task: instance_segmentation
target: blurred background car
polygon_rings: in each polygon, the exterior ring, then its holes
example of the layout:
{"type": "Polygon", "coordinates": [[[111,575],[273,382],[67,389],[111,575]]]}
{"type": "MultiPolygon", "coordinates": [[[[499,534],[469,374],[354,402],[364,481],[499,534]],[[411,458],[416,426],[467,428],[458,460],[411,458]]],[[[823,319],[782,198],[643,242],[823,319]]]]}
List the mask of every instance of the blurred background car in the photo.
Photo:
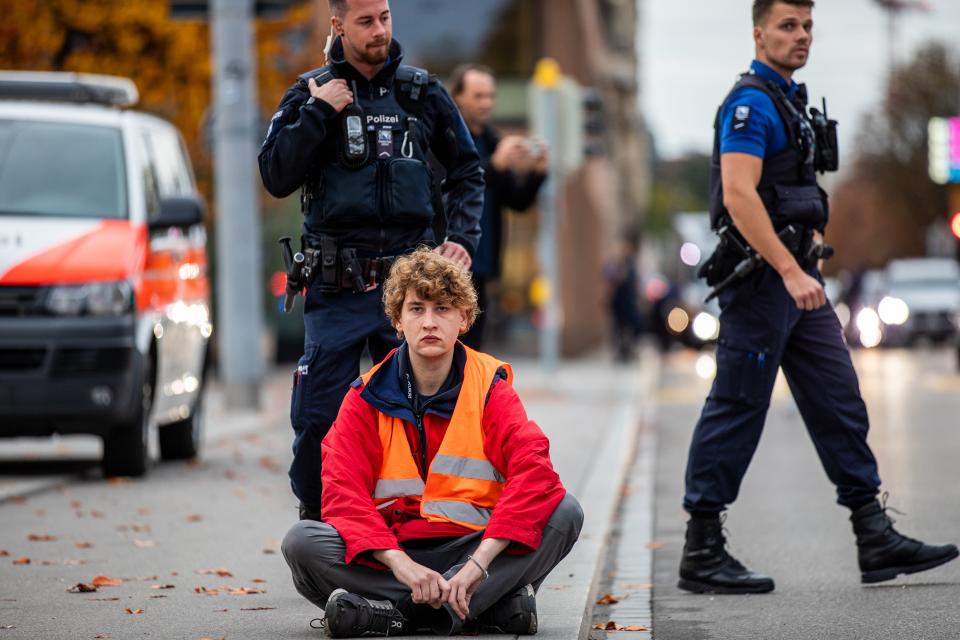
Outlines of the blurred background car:
{"type": "Polygon", "coordinates": [[[960,322],[960,265],[952,258],[920,258],[897,259],[890,262],[886,269],[887,295],[878,303],[878,314],[884,328],[883,343],[891,345],[910,345],[920,339],[928,339],[936,343],[943,343],[956,339],[960,322]]]}
{"type": "Polygon", "coordinates": [[[204,422],[203,401],[211,327],[204,208],[179,131],[165,120],[128,109],[139,100],[134,82],[124,78],[68,73],[0,72],[0,403],[0,437],[45,437],[55,434],[91,434],[103,438],[102,468],[107,476],[141,476],[148,470],[151,427],[158,425],[160,453],[164,459],[192,458],[198,454],[204,422]]]}

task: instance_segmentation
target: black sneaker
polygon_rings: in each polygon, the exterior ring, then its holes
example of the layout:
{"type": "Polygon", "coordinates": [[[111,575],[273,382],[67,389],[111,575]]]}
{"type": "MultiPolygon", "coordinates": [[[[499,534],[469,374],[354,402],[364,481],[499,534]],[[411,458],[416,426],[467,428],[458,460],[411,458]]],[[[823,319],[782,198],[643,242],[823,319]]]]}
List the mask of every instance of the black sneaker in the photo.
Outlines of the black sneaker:
{"type": "Polygon", "coordinates": [[[481,633],[497,633],[527,635],[533,635],[537,633],[538,627],[535,594],[533,586],[529,584],[502,598],[487,610],[478,616],[477,625],[481,633]]]}
{"type": "Polygon", "coordinates": [[[325,626],[330,637],[337,638],[362,637],[386,637],[402,635],[406,629],[406,618],[388,601],[371,600],[338,588],[329,596],[325,609],[325,626]]]}

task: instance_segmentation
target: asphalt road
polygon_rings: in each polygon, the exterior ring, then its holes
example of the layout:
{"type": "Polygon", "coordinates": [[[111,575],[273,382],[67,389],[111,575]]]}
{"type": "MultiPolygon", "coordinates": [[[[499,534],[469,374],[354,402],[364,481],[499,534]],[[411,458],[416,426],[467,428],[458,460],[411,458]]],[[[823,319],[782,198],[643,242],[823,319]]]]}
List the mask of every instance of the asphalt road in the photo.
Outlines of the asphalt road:
{"type": "MultiPolygon", "coordinates": [[[[755,596],[710,596],[689,594],[675,587],[686,517],[680,506],[688,441],[710,383],[694,374],[699,353],[672,353],[663,363],[656,422],[658,446],[655,512],[654,595],[654,638],[659,640],[754,639],[960,639],[960,560],[928,572],[869,587],[860,585],[854,541],[847,510],[836,505],[834,490],[823,471],[781,375],[757,454],[743,484],[739,501],[729,510],[726,524],[731,552],[749,567],[775,578],[777,588],[772,594],[755,596]]],[[[931,542],[960,542],[960,484],[957,472],[960,449],[960,381],[952,349],[909,351],[859,351],[853,356],[871,421],[870,442],[879,461],[883,489],[890,492],[889,504],[908,515],[893,514],[900,532],[931,542]]]]}

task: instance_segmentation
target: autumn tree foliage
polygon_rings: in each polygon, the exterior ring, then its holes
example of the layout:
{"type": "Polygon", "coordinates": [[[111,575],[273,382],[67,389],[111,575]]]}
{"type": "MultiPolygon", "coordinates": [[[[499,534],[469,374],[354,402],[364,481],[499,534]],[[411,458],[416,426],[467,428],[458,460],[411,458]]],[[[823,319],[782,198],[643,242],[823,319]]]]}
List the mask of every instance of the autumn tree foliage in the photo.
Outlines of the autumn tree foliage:
{"type": "Polygon", "coordinates": [[[931,223],[946,222],[947,204],[945,188],[930,181],[928,169],[928,125],[930,118],[960,115],[960,58],[943,44],[931,43],[918,50],[910,61],[896,68],[888,80],[883,100],[862,122],[858,132],[857,148],[852,157],[852,171],[835,192],[831,215],[830,240],[839,250],[831,268],[881,266],[892,257],[923,254],[926,229],[931,223]]]}
{"type": "MultiPolygon", "coordinates": [[[[211,46],[207,21],[171,19],[166,0],[0,0],[0,69],[69,71],[118,75],[134,79],[140,93],[139,109],[151,112],[174,123],[184,135],[203,191],[210,197],[211,160],[205,133],[211,108],[211,46]]],[[[255,37],[261,115],[265,124],[283,91],[301,71],[320,65],[321,38],[316,35],[327,3],[307,2],[288,11],[281,19],[257,21],[255,37]]]]}

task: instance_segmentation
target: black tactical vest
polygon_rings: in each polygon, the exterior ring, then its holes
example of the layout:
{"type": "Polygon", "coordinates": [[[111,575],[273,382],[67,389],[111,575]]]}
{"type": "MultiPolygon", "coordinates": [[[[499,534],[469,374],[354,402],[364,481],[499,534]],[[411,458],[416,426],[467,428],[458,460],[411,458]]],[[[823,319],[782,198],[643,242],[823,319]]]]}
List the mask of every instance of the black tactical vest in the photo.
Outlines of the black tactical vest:
{"type": "Polygon", "coordinates": [[[806,95],[802,90],[791,101],[776,83],[762,79],[754,74],[748,73],[742,75],[718,110],[714,125],[715,131],[711,168],[710,195],[710,216],[712,228],[717,229],[731,218],[724,205],[720,169],[720,136],[722,124],[720,120],[723,108],[733,93],[744,87],[755,87],[770,96],[787,131],[788,144],[781,152],[764,158],[761,178],[757,190],[777,231],[791,224],[823,230],[828,220],[827,194],[818,186],[814,168],[815,136],[806,113],[806,95]]]}
{"type": "MultiPolygon", "coordinates": [[[[355,96],[363,112],[363,125],[369,151],[367,162],[356,168],[344,160],[346,144],[341,114],[330,122],[328,132],[303,188],[302,205],[307,229],[316,234],[368,226],[415,228],[426,228],[434,217],[433,186],[431,171],[427,161],[428,142],[418,107],[426,92],[429,77],[426,71],[409,65],[399,65],[390,91],[371,86],[369,91],[361,91],[355,96]]],[[[301,75],[299,81],[305,86],[311,76],[320,85],[335,78],[333,66],[328,65],[301,75]]]]}

